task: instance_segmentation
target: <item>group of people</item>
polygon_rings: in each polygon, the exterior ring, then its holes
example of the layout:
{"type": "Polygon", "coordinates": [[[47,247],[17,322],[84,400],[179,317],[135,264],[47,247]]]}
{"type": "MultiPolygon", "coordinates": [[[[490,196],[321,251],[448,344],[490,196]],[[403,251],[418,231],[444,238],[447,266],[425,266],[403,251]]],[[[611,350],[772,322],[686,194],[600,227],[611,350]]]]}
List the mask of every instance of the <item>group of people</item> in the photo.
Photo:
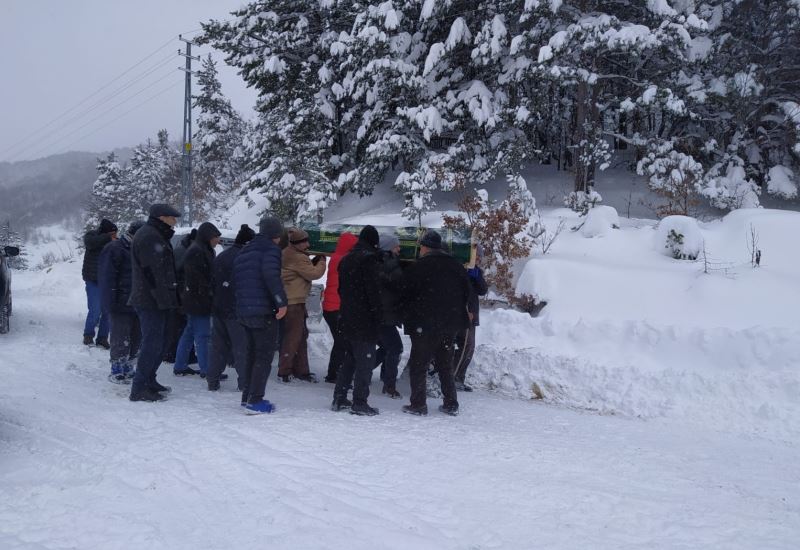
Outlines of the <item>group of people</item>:
{"type": "Polygon", "coordinates": [[[84,276],[88,307],[83,341],[110,349],[112,382],[131,384],[130,401],[160,402],[171,389],[157,382],[156,373],[167,352],[169,327],[176,317],[186,316],[174,354],[175,375],[197,374],[206,379],[209,391],[219,390],[227,365],[236,368],[242,406],[248,414],[270,413],[275,406],[264,396],[275,353],[279,353],[278,376],[281,381],[318,381],[309,368],[307,342],[308,336],[306,303],[313,281],[328,273],[323,298],[323,315],[334,339],[325,381],[334,384],[332,410],[371,416],[379,413],[368,401],[373,371],[380,366],[383,393],[393,398],[402,398],[397,388],[398,369],[403,347],[399,327],[411,338],[411,350],[407,367],[411,386],[410,403],[402,407],[404,413],[427,415],[427,381],[429,368],[438,373],[443,398],[442,413],[458,415],[457,390],[472,391],[465,383],[466,370],[472,358],[479,310],[477,297],[488,292],[480,267],[467,269],[447,252],[439,233],[428,229],[419,242],[420,258],[414,262],[399,262],[400,243],[393,234],[380,235],[372,225],[365,226],[359,235],[342,233],[328,267],[325,255],[309,255],[309,235],[299,227],[286,230],[278,219],[268,216],[259,221],[258,233],[243,224],[233,245],[216,255],[222,233],[211,223],[205,222],[184,242],[185,250],[174,250],[171,241],[180,212],[166,204],[153,204],[147,221],[135,221],[118,237],[118,228],[107,219],[85,236],[84,276]],[[193,348],[200,370],[189,367],[193,348]]]}

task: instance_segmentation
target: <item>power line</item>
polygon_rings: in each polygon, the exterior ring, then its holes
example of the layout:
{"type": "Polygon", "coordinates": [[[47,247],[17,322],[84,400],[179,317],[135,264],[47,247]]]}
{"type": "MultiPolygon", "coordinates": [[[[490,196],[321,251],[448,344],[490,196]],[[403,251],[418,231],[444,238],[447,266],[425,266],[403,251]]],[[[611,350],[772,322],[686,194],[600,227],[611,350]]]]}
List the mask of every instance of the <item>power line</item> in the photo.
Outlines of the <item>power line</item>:
{"type": "Polygon", "coordinates": [[[171,90],[175,88],[182,83],[180,81],[173,83],[139,103],[133,107],[119,115],[115,118],[103,125],[81,136],[59,150],[58,154],[66,152],[76,144],[88,137],[107,127],[143,105],[171,90]]]}
{"type": "MultiPolygon", "coordinates": [[[[43,138],[46,142],[51,142],[54,138],[59,139],[66,136],[58,137],[60,133],[68,129],[74,123],[83,119],[87,116],[92,114],[97,108],[125,94],[130,91],[131,87],[165,66],[173,61],[177,54],[171,54],[168,58],[164,59],[154,66],[136,77],[125,82],[87,107],[86,107],[47,133],[43,138]]],[[[41,147],[41,142],[33,142],[26,145],[16,152],[8,157],[10,159],[15,157],[19,160],[28,152],[32,149],[41,147]]]]}
{"type": "MultiPolygon", "coordinates": [[[[65,139],[75,134],[121,106],[127,103],[144,92],[152,88],[157,84],[174,75],[174,71],[170,71],[157,80],[139,90],[133,95],[105,110],[82,125],[76,128],[70,132],[57,138],[55,143],[60,140],[65,139]]],[[[34,156],[48,149],[54,144],[54,140],[50,140],[43,146],[39,146],[30,156],[34,156]]],[[[30,150],[29,148],[26,152],[30,150]]]]}
{"type": "Polygon", "coordinates": [[[0,151],[0,155],[5,155],[8,151],[16,148],[19,144],[27,141],[32,137],[38,134],[43,130],[46,129],[84,104],[117,81],[168,46],[175,40],[174,36],[137,62],[76,104],[40,127],[25,136],[19,141],[10,147],[0,151]]]}

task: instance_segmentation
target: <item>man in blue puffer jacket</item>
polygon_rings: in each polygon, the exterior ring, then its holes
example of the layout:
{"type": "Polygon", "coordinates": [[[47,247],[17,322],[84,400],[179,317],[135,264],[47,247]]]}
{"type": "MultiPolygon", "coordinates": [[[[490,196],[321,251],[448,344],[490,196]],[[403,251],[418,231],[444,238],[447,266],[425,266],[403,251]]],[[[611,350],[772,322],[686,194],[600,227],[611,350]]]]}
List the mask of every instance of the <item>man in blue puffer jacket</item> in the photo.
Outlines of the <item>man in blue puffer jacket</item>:
{"type": "Polygon", "coordinates": [[[138,318],[133,308],[127,305],[132,286],[131,245],[134,234],[144,225],[145,221],[134,221],[120,238],[105,245],[100,254],[98,264],[98,282],[100,293],[101,311],[111,322],[110,349],[111,373],[108,378],[112,383],[125,384],[130,383],[134,372],[134,361],[137,355],[141,339],[141,332],[138,318]]]}
{"type": "Polygon", "coordinates": [[[234,262],[234,281],[236,301],[236,314],[239,321],[245,328],[247,339],[248,358],[242,378],[242,402],[247,414],[260,414],[272,412],[275,407],[264,398],[266,383],[270,373],[272,360],[277,349],[278,331],[278,321],[286,315],[288,301],[281,278],[281,249],[277,246],[284,228],[279,220],[273,217],[265,217],[260,222],[258,235],[244,247],[234,262]]]}

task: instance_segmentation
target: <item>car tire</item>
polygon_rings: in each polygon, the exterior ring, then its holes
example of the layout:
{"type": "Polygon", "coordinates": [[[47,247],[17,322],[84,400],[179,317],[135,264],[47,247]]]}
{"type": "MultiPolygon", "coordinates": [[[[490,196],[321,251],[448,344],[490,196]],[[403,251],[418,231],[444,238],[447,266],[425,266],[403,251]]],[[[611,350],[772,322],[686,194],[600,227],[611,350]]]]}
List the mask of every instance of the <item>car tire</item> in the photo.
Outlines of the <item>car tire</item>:
{"type": "Polygon", "coordinates": [[[9,332],[10,326],[10,308],[9,304],[5,304],[0,307],[0,334],[5,334],[9,332]]]}

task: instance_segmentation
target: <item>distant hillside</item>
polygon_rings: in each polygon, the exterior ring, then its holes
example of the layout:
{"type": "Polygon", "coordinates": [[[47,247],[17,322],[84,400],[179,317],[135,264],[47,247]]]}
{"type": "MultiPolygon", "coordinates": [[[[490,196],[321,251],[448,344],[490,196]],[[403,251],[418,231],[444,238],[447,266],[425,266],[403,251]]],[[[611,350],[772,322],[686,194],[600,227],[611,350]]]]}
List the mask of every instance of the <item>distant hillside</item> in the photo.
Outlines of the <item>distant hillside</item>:
{"type": "MultiPolygon", "coordinates": [[[[77,219],[88,199],[92,184],[96,177],[96,169],[97,157],[104,157],[107,153],[71,152],[35,160],[10,163],[0,161],[0,220],[10,220],[13,228],[20,233],[26,233],[36,226],[53,224],[77,219]]],[[[126,148],[114,151],[125,163],[130,157],[131,149],[126,148]]]]}

